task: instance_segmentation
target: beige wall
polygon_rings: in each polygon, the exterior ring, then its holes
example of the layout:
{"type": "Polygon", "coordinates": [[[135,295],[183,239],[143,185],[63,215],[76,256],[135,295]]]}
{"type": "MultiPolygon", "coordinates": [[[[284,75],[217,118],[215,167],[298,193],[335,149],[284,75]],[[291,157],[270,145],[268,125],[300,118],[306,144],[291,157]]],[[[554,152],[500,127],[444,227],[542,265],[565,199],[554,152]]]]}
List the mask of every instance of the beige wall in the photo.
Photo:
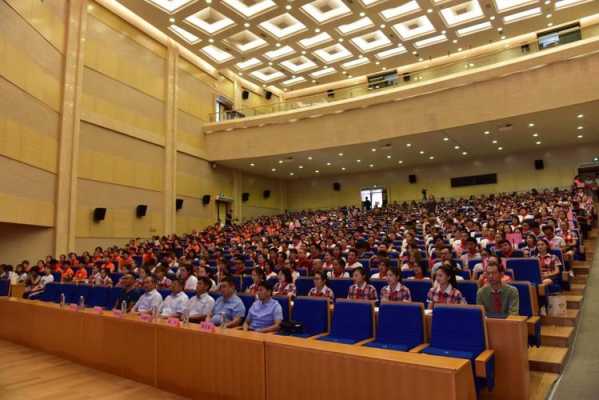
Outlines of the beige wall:
{"type": "Polygon", "coordinates": [[[42,259],[52,252],[54,230],[51,228],[19,224],[2,223],[0,225],[0,264],[10,264],[14,266],[26,259],[34,265],[38,259],[42,259]]]}
{"type": "Polygon", "coordinates": [[[437,197],[460,197],[488,193],[521,191],[533,188],[550,188],[570,185],[579,165],[592,160],[599,152],[599,145],[549,149],[537,152],[508,154],[502,157],[494,158],[475,159],[467,162],[458,162],[410,168],[399,168],[360,174],[348,174],[290,181],[287,185],[288,205],[289,209],[294,210],[309,208],[329,208],[345,205],[360,205],[360,190],[365,187],[382,186],[387,188],[390,201],[405,201],[422,199],[421,190],[427,188],[428,194],[437,197]],[[459,188],[450,188],[450,178],[455,177],[485,174],[498,173],[498,184],[482,185],[459,188]],[[535,159],[543,159],[545,168],[541,170],[534,170],[535,159]],[[411,173],[417,176],[417,184],[408,184],[408,177],[411,173]],[[342,190],[338,192],[333,190],[333,182],[340,182],[342,190]]]}

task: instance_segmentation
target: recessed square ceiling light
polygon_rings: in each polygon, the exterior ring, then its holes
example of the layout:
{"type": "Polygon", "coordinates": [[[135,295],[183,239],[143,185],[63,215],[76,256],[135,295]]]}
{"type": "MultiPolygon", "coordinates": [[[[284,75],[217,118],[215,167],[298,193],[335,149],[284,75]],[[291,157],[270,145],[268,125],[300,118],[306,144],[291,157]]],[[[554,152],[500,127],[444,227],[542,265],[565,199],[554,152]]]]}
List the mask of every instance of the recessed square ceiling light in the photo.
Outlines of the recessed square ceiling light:
{"type": "Polygon", "coordinates": [[[264,56],[268,59],[272,61],[292,54],[295,53],[295,50],[289,46],[284,46],[274,50],[272,50],[265,53],[264,56]]]}
{"type": "Polygon", "coordinates": [[[555,2],[555,9],[558,10],[564,9],[570,7],[579,5],[587,3],[592,1],[594,0],[561,0],[555,2]]]}
{"type": "Polygon", "coordinates": [[[282,84],[285,86],[292,86],[306,81],[305,77],[299,76],[298,77],[283,81],[282,84]]]}
{"type": "Polygon", "coordinates": [[[530,9],[513,14],[505,16],[503,19],[505,24],[508,24],[516,22],[534,17],[542,14],[542,11],[540,7],[537,7],[530,9]]]}
{"type": "Polygon", "coordinates": [[[352,14],[351,9],[341,0],[316,0],[301,7],[302,10],[317,22],[321,24],[352,14]]]}
{"type": "Polygon", "coordinates": [[[421,16],[414,19],[404,22],[393,25],[394,31],[400,36],[402,40],[409,40],[418,37],[426,35],[430,33],[435,32],[435,28],[429,19],[425,16],[421,16]]]}
{"type": "Polygon", "coordinates": [[[320,78],[333,74],[337,72],[335,69],[336,68],[323,68],[323,69],[316,71],[310,74],[311,77],[314,78],[320,78]]]}
{"type": "Polygon", "coordinates": [[[247,18],[252,18],[276,7],[276,3],[274,1],[270,0],[222,0],[223,3],[232,9],[239,14],[247,18]]]}
{"type": "Polygon", "coordinates": [[[467,2],[452,6],[447,8],[441,9],[440,13],[446,25],[452,27],[473,21],[484,17],[484,14],[477,0],[472,0],[467,2]]]}
{"type": "Polygon", "coordinates": [[[272,82],[281,79],[285,77],[285,74],[271,67],[267,67],[259,70],[254,71],[249,74],[262,82],[267,83],[272,82]]]}
{"type": "Polygon", "coordinates": [[[317,64],[308,58],[304,56],[300,56],[295,58],[281,62],[280,65],[292,73],[297,74],[317,67],[317,64]]]}
{"type": "Polygon", "coordinates": [[[236,63],[236,67],[241,70],[246,70],[262,64],[262,61],[257,58],[254,57],[242,62],[236,63]]]}
{"type": "Polygon", "coordinates": [[[197,36],[176,25],[171,25],[167,28],[171,31],[186,42],[192,45],[199,43],[202,40],[197,36]]]}
{"type": "Polygon", "coordinates": [[[245,30],[234,35],[226,39],[225,41],[238,51],[242,53],[248,52],[264,46],[268,43],[267,42],[255,34],[248,30],[245,30]]]}
{"type": "Polygon", "coordinates": [[[354,44],[358,49],[364,53],[380,49],[389,45],[393,42],[381,31],[379,30],[351,39],[352,44],[354,44]]]}
{"type": "Polygon", "coordinates": [[[332,39],[331,35],[326,32],[322,32],[314,36],[303,39],[298,42],[302,47],[306,49],[314,47],[332,40],[332,39]]]}
{"type": "Polygon", "coordinates": [[[430,46],[441,43],[447,41],[447,36],[443,34],[435,36],[431,37],[418,41],[415,42],[414,45],[417,48],[422,48],[430,46]]]}
{"type": "Polygon", "coordinates": [[[366,57],[362,57],[342,64],[341,67],[346,70],[347,70],[368,64],[371,61],[366,57]]]}
{"type": "Polygon", "coordinates": [[[209,45],[202,48],[201,51],[214,61],[218,63],[223,63],[233,59],[233,55],[212,45],[209,45]]]}
{"type": "Polygon", "coordinates": [[[334,44],[330,46],[322,49],[316,50],[313,54],[315,55],[325,63],[328,64],[343,60],[352,57],[352,53],[348,50],[341,44],[334,44]]]}
{"type": "Polygon", "coordinates": [[[376,56],[377,59],[382,60],[395,56],[403,54],[407,52],[406,48],[402,45],[401,44],[396,47],[377,53],[376,56]]]}
{"type": "Polygon", "coordinates": [[[259,24],[260,28],[261,28],[270,34],[274,37],[278,39],[283,39],[291,36],[305,30],[306,26],[290,14],[286,13],[266,21],[259,24]]]}
{"type": "Polygon", "coordinates": [[[492,28],[492,24],[488,21],[486,21],[481,23],[469,26],[464,28],[459,29],[458,28],[456,32],[458,37],[462,37],[482,31],[492,28]]]}
{"type": "Polygon", "coordinates": [[[419,4],[414,0],[412,0],[400,6],[384,10],[380,12],[381,17],[386,21],[388,21],[404,16],[408,15],[421,10],[419,4]]]}
{"type": "Polygon", "coordinates": [[[498,12],[502,13],[508,11],[518,8],[526,6],[537,3],[539,0],[494,0],[495,6],[498,12]]]}
{"type": "Polygon", "coordinates": [[[145,0],[149,3],[170,14],[175,13],[180,10],[190,5],[198,0],[145,0]]]}
{"type": "Polygon", "coordinates": [[[385,1],[387,0],[360,0],[364,7],[369,7],[375,5],[376,5],[385,1]]]}
{"type": "Polygon", "coordinates": [[[337,29],[341,34],[346,35],[360,31],[374,26],[374,24],[369,17],[365,17],[351,23],[338,26],[337,29]]]}
{"type": "Polygon", "coordinates": [[[214,9],[210,7],[208,7],[200,11],[187,17],[184,21],[187,23],[209,35],[213,35],[226,29],[234,25],[234,21],[214,9]]]}

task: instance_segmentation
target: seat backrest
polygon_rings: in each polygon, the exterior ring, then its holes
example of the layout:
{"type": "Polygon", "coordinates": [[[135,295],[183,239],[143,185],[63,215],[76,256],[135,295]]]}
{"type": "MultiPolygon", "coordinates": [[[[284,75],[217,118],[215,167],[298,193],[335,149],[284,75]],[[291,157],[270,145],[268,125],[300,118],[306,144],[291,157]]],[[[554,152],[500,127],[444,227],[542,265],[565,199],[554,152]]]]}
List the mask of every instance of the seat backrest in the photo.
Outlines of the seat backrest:
{"type": "Polygon", "coordinates": [[[85,300],[86,305],[90,307],[94,307],[98,306],[104,308],[112,308],[112,305],[108,305],[109,296],[111,288],[103,286],[99,286],[95,287],[91,287],[88,292],[88,295],[85,300]]]}
{"type": "Polygon", "coordinates": [[[341,279],[332,279],[328,280],[328,284],[329,288],[333,291],[336,299],[347,298],[348,294],[349,288],[353,283],[351,279],[347,278],[343,278],[341,279]]]}
{"type": "Polygon", "coordinates": [[[374,327],[373,319],[374,313],[374,307],[372,303],[367,301],[359,301],[343,299],[339,299],[335,305],[332,322],[330,336],[356,340],[360,340],[373,337],[374,327]]]}
{"type": "Polygon", "coordinates": [[[387,286],[387,284],[386,280],[382,279],[371,279],[369,282],[370,284],[374,286],[377,292],[377,298],[381,299],[380,298],[380,293],[383,287],[387,286]]]}
{"type": "Polygon", "coordinates": [[[256,299],[256,297],[246,293],[237,293],[238,296],[242,301],[245,307],[246,313],[246,315],[252,305],[256,299]]]}
{"type": "Polygon", "coordinates": [[[62,284],[57,282],[47,283],[44,289],[44,291],[41,297],[42,300],[45,301],[57,303],[60,301],[60,297],[61,289],[62,284]]]}
{"type": "Polygon", "coordinates": [[[295,283],[296,289],[296,295],[299,296],[307,296],[309,292],[314,286],[313,278],[300,276],[296,279],[295,283]]]}
{"type": "Polygon", "coordinates": [[[363,258],[365,259],[360,259],[359,261],[362,265],[364,268],[368,269],[370,265],[369,266],[370,262],[368,258],[363,258]]]}
{"type": "Polygon", "coordinates": [[[426,303],[427,299],[428,292],[432,286],[432,280],[414,280],[410,279],[403,282],[410,290],[412,301],[426,303]]]}
{"type": "Polygon", "coordinates": [[[519,281],[528,281],[535,285],[542,283],[541,274],[539,262],[537,258],[509,258],[506,263],[506,268],[513,270],[515,279],[519,281]]]}
{"type": "Polygon", "coordinates": [[[479,287],[477,281],[466,280],[462,281],[457,281],[457,288],[462,294],[466,300],[468,304],[476,304],[477,291],[479,287]]]}
{"type": "Polygon", "coordinates": [[[222,296],[222,294],[220,292],[216,291],[212,291],[208,293],[210,294],[209,295],[216,301],[218,298],[222,296]]]}
{"type": "Polygon", "coordinates": [[[534,291],[532,286],[530,282],[518,281],[514,281],[509,284],[513,286],[518,290],[519,296],[519,315],[524,316],[530,317],[538,314],[538,303],[536,297],[536,291],[534,291]]]}
{"type": "Polygon", "coordinates": [[[7,280],[0,280],[0,296],[7,296],[9,295],[10,287],[10,280],[6,279],[7,280]]]}
{"type": "Polygon", "coordinates": [[[468,269],[472,270],[477,264],[482,263],[482,259],[471,259],[469,260],[468,261],[468,269]]]}
{"type": "Polygon", "coordinates": [[[171,294],[171,290],[169,289],[159,289],[158,291],[162,297],[163,299],[163,300],[171,294]]]}
{"type": "Polygon", "coordinates": [[[240,275],[231,275],[232,280],[233,279],[235,287],[238,292],[241,292],[242,290],[242,280],[240,275]]]}
{"type": "Polygon", "coordinates": [[[311,336],[327,332],[329,328],[329,302],[327,299],[319,297],[312,297],[300,296],[295,298],[292,310],[292,320],[302,323],[303,327],[304,333],[311,336]]]}
{"type": "Polygon", "coordinates": [[[290,312],[290,302],[289,297],[285,296],[273,296],[273,298],[279,302],[282,308],[283,315],[283,319],[284,321],[288,321],[289,320],[290,312]]]}
{"type": "Polygon", "coordinates": [[[453,305],[439,304],[434,307],[433,311],[430,342],[432,347],[443,349],[458,351],[467,351],[477,354],[486,349],[486,341],[484,319],[484,314],[481,306],[471,305],[466,306],[462,305],[453,305]]]}
{"type": "Polygon", "coordinates": [[[251,275],[244,275],[242,279],[242,290],[244,291],[251,286],[253,282],[252,279],[251,275]]]}
{"type": "Polygon", "coordinates": [[[402,279],[406,279],[410,277],[413,277],[415,274],[413,270],[403,270],[402,269],[401,274],[402,279]]]}
{"type": "Polygon", "coordinates": [[[406,345],[411,348],[424,343],[424,324],[423,313],[424,307],[422,303],[414,303],[384,302],[379,306],[377,335],[376,340],[380,342],[406,345]]]}

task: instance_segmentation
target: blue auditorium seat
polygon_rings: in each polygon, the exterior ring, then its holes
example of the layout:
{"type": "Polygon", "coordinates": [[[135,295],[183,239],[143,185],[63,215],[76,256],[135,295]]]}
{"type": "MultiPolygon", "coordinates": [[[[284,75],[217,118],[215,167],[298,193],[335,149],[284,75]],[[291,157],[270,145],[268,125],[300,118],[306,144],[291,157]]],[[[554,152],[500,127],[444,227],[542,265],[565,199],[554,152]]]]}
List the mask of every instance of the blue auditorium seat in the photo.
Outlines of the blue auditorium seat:
{"type": "Polygon", "coordinates": [[[110,291],[113,289],[110,287],[91,287],[88,292],[88,296],[85,299],[86,306],[90,307],[94,307],[98,306],[106,309],[113,308],[109,303],[110,291]]]}
{"type": "Polygon", "coordinates": [[[326,333],[329,328],[329,306],[330,302],[325,298],[319,297],[313,297],[299,296],[295,298],[291,316],[292,321],[300,322],[303,326],[303,333],[291,334],[291,336],[304,337],[308,337],[326,333]]]}
{"type": "Polygon", "coordinates": [[[241,299],[245,307],[246,313],[246,315],[252,305],[256,299],[256,297],[246,293],[238,293],[239,298],[241,299]]]}
{"type": "Polygon", "coordinates": [[[542,282],[541,273],[539,262],[537,258],[511,258],[506,261],[506,268],[513,270],[515,279],[519,281],[526,281],[531,282],[534,286],[538,285],[542,282]]]}
{"type": "Polygon", "coordinates": [[[366,344],[364,346],[401,351],[407,351],[415,347],[424,343],[424,320],[423,313],[424,307],[422,303],[414,303],[384,302],[379,306],[378,321],[378,326],[375,340],[366,344]]]}
{"type": "Polygon", "coordinates": [[[468,261],[468,269],[473,270],[474,267],[478,264],[482,262],[482,259],[472,259],[468,261]]]}
{"type": "Polygon", "coordinates": [[[330,289],[334,292],[335,299],[342,299],[347,298],[349,289],[353,282],[350,278],[343,278],[341,279],[332,279],[328,280],[328,285],[330,289]]]}
{"type": "Polygon", "coordinates": [[[471,278],[471,274],[469,270],[460,270],[456,271],[456,273],[457,275],[462,277],[465,280],[470,280],[471,278]]]}
{"type": "Polygon", "coordinates": [[[466,300],[468,304],[477,304],[476,297],[477,299],[477,292],[479,288],[477,281],[466,280],[462,281],[457,281],[457,288],[462,294],[466,300]]]}
{"type": "Polygon", "coordinates": [[[0,296],[8,296],[10,291],[10,280],[0,280],[0,296]]]}
{"type": "Polygon", "coordinates": [[[401,275],[402,279],[406,279],[414,276],[415,275],[414,271],[410,270],[403,270],[402,272],[401,270],[401,275]]]}
{"type": "Polygon", "coordinates": [[[508,283],[518,289],[519,297],[519,315],[528,317],[527,324],[528,328],[529,344],[539,347],[541,344],[541,323],[540,318],[538,315],[538,304],[536,292],[530,282],[516,281],[508,283]]]}
{"type": "Polygon", "coordinates": [[[162,297],[163,299],[163,300],[171,294],[171,290],[169,289],[158,289],[158,291],[162,297]]]}
{"type": "Polygon", "coordinates": [[[359,301],[343,299],[338,299],[335,305],[330,333],[317,339],[319,340],[347,344],[355,344],[359,342],[373,337],[374,325],[374,306],[372,302],[364,301],[359,301]]]}
{"type": "Polygon", "coordinates": [[[285,296],[273,296],[273,298],[279,302],[282,308],[283,315],[283,319],[284,321],[288,321],[289,320],[290,312],[290,308],[291,306],[289,297],[285,296]]]}
{"type": "Polygon", "coordinates": [[[231,278],[233,279],[237,292],[241,292],[242,290],[242,279],[240,275],[232,275],[231,278]]]}
{"type": "Polygon", "coordinates": [[[251,275],[244,275],[242,278],[242,287],[243,291],[244,291],[252,285],[253,281],[251,275]]]}
{"type": "Polygon", "coordinates": [[[208,293],[210,294],[209,295],[215,300],[219,299],[218,298],[222,296],[222,294],[220,292],[216,291],[212,291],[208,293]]]}
{"type": "Polygon", "coordinates": [[[427,299],[428,292],[432,286],[432,280],[416,280],[410,279],[403,281],[403,284],[409,288],[410,290],[412,301],[426,303],[427,299]]]}
{"type": "Polygon", "coordinates": [[[424,349],[423,353],[432,355],[466,359],[470,360],[474,371],[479,370],[475,366],[477,362],[484,362],[484,374],[475,374],[477,390],[485,384],[491,391],[494,385],[494,354],[491,350],[484,354],[487,349],[486,328],[482,306],[471,306],[439,304],[434,307],[432,319],[430,346],[424,349]]]}
{"type": "Polygon", "coordinates": [[[63,275],[59,272],[53,272],[52,275],[54,279],[54,282],[58,283],[61,282],[62,276],[63,275]]]}
{"type": "Polygon", "coordinates": [[[314,286],[313,278],[300,276],[296,279],[295,283],[296,289],[296,295],[299,296],[307,296],[309,292],[314,286]]]}
{"type": "Polygon", "coordinates": [[[386,280],[382,279],[371,279],[369,282],[370,284],[374,286],[377,292],[377,298],[381,299],[380,293],[382,288],[386,286],[387,286],[387,284],[386,280]]]}

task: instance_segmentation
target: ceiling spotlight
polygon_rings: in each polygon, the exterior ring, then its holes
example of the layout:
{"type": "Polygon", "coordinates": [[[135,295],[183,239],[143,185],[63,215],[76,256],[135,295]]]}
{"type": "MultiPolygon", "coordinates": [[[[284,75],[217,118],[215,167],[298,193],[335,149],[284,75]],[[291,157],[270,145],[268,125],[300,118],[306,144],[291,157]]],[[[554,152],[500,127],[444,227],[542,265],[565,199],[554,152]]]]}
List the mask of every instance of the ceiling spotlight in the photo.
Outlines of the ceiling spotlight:
{"type": "Polygon", "coordinates": [[[289,174],[290,176],[294,176],[294,172],[290,172],[289,174]]]}
{"type": "Polygon", "coordinates": [[[303,165],[299,165],[298,167],[299,169],[303,169],[303,165]]]}
{"type": "Polygon", "coordinates": [[[452,39],[452,43],[454,43],[454,44],[458,42],[457,38],[456,40],[455,38],[453,41],[452,39]]]}
{"type": "Polygon", "coordinates": [[[318,29],[317,27],[314,31],[317,33],[321,32],[320,31],[319,27],[318,29]]]}
{"type": "Polygon", "coordinates": [[[373,164],[369,164],[369,167],[372,168],[375,166],[373,164]]]}
{"type": "Polygon", "coordinates": [[[207,5],[208,4],[211,4],[212,2],[212,0],[206,0],[207,5]]]}
{"type": "Polygon", "coordinates": [[[413,145],[411,143],[407,143],[406,146],[406,147],[410,147],[413,145]]]}
{"type": "Polygon", "coordinates": [[[501,35],[501,40],[504,40],[508,37],[504,35],[502,37],[501,35]]]}
{"type": "Polygon", "coordinates": [[[380,65],[380,62],[378,61],[374,64],[379,65],[380,65]]]}
{"type": "Polygon", "coordinates": [[[581,130],[585,128],[583,126],[579,126],[578,125],[577,130],[581,130]]]}
{"type": "Polygon", "coordinates": [[[436,157],[433,156],[430,156],[429,159],[432,160],[436,157]]]}
{"type": "Polygon", "coordinates": [[[371,150],[372,152],[376,152],[376,148],[372,148],[371,150]]]}
{"type": "Polygon", "coordinates": [[[549,27],[553,26],[553,24],[554,23],[550,22],[546,25],[549,27]]]}
{"type": "Polygon", "coordinates": [[[175,23],[175,18],[171,17],[170,19],[169,17],[169,22],[171,23],[175,23]]]}
{"type": "Polygon", "coordinates": [[[279,164],[283,164],[284,161],[283,160],[279,160],[278,162],[279,164]]]}
{"type": "Polygon", "coordinates": [[[344,171],[347,169],[344,167],[342,167],[341,170],[344,171]]]}
{"type": "Polygon", "coordinates": [[[342,153],[338,153],[338,156],[342,157],[344,154],[342,153]]]}
{"type": "Polygon", "coordinates": [[[497,140],[493,140],[492,142],[493,144],[497,144],[499,142],[497,140]]]}
{"type": "Polygon", "coordinates": [[[422,155],[422,154],[426,154],[425,153],[422,149],[419,153],[422,155]]]}
{"type": "Polygon", "coordinates": [[[546,0],[544,3],[546,5],[548,5],[552,2],[550,0],[546,0]]]}
{"type": "Polygon", "coordinates": [[[462,50],[462,48],[458,48],[458,52],[461,52],[462,50]]]}
{"type": "Polygon", "coordinates": [[[387,159],[391,159],[391,155],[387,155],[386,157],[387,159]]]}
{"type": "Polygon", "coordinates": [[[319,170],[315,170],[315,173],[319,174],[317,173],[321,172],[319,170]]]}
{"type": "Polygon", "coordinates": [[[535,133],[531,136],[536,137],[540,136],[539,135],[538,133],[535,133]]]}
{"type": "Polygon", "coordinates": [[[577,117],[578,118],[580,119],[584,117],[584,115],[582,114],[578,114],[577,117]]]}
{"type": "Polygon", "coordinates": [[[250,26],[250,24],[246,22],[245,24],[244,22],[244,27],[249,28],[250,26]]]}
{"type": "Polygon", "coordinates": [[[399,164],[403,164],[403,160],[399,160],[398,163],[399,164]]]}
{"type": "Polygon", "coordinates": [[[453,148],[457,150],[461,148],[460,147],[459,145],[455,145],[457,146],[453,146],[455,147],[453,148]]]}
{"type": "Polygon", "coordinates": [[[359,163],[362,161],[359,159],[357,159],[356,162],[359,163]]]}
{"type": "Polygon", "coordinates": [[[214,43],[214,39],[210,38],[209,41],[210,43],[214,43]]]}
{"type": "Polygon", "coordinates": [[[312,156],[308,156],[307,158],[308,160],[312,160],[312,156]]]}
{"type": "Polygon", "coordinates": [[[445,141],[449,141],[449,138],[448,137],[444,137],[443,140],[445,141]]]}
{"type": "Polygon", "coordinates": [[[533,123],[529,123],[528,125],[529,127],[533,127],[536,125],[533,123]]]}
{"type": "Polygon", "coordinates": [[[272,172],[276,172],[276,168],[272,168],[271,172],[272,170],[272,172]]]}
{"type": "Polygon", "coordinates": [[[539,145],[543,142],[540,141],[537,141],[536,144],[539,145]]]}
{"type": "Polygon", "coordinates": [[[491,16],[490,19],[491,21],[495,20],[496,17],[495,16],[491,16]]]}
{"type": "Polygon", "coordinates": [[[276,43],[275,47],[276,46],[277,47],[281,47],[281,43],[276,43]]]}
{"type": "Polygon", "coordinates": [[[429,9],[431,8],[427,9],[427,13],[432,13],[433,11],[433,9],[429,9]]]}
{"type": "Polygon", "coordinates": [[[288,10],[291,10],[292,6],[291,5],[287,5],[285,8],[288,10]]]}
{"type": "Polygon", "coordinates": [[[488,131],[484,131],[485,136],[486,135],[489,135],[490,133],[490,131],[486,130],[488,131]]]}
{"type": "Polygon", "coordinates": [[[343,38],[339,38],[338,40],[339,42],[343,42],[345,40],[343,38]]]}
{"type": "Polygon", "coordinates": [[[463,150],[462,155],[467,155],[468,154],[465,150],[464,152],[463,150]]]}
{"type": "Polygon", "coordinates": [[[256,165],[253,163],[248,164],[252,167],[253,167],[256,165]]]}
{"type": "Polygon", "coordinates": [[[414,55],[418,55],[418,52],[417,51],[413,51],[412,54],[414,55]]]}
{"type": "Polygon", "coordinates": [[[387,26],[385,24],[381,24],[380,27],[382,29],[383,29],[387,26]]]}
{"type": "Polygon", "coordinates": [[[547,13],[546,18],[550,19],[548,18],[552,18],[552,14],[548,14],[547,13]]]}
{"type": "Polygon", "coordinates": [[[332,164],[329,162],[327,162],[326,165],[329,166],[332,164]]]}
{"type": "Polygon", "coordinates": [[[584,137],[583,136],[582,134],[578,134],[580,135],[576,135],[578,136],[576,137],[580,139],[584,137]]]}
{"type": "Polygon", "coordinates": [[[360,12],[359,16],[362,17],[366,16],[365,15],[365,13],[364,12],[360,12]]]}
{"type": "Polygon", "coordinates": [[[497,149],[500,151],[504,150],[503,149],[503,147],[498,147],[497,149]]]}
{"type": "Polygon", "coordinates": [[[421,59],[420,57],[418,61],[421,62],[425,60],[421,57],[421,59]]]}

